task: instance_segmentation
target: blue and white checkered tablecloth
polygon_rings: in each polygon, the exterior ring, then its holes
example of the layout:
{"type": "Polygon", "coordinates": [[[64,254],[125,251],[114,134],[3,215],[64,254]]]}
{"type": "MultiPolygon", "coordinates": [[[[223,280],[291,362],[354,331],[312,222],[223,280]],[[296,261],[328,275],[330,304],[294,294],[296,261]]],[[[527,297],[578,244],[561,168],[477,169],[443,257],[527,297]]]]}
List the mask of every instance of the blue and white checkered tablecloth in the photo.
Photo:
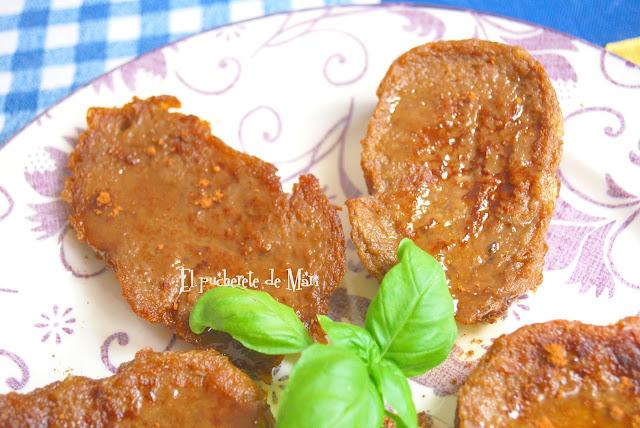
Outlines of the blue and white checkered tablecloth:
{"type": "Polygon", "coordinates": [[[185,36],[228,23],[277,12],[341,3],[376,3],[378,1],[294,0],[93,0],[0,0],[0,146],[12,135],[42,111],[72,91],[102,74],[135,57],[185,36]]]}
{"type": "MultiPolygon", "coordinates": [[[[42,111],[78,87],[131,59],[182,37],[228,23],[282,11],[294,10],[334,4],[369,3],[387,2],[393,0],[0,0],[0,147],[13,134],[42,111]]],[[[561,30],[600,44],[637,36],[640,29],[640,0],[568,0],[562,4],[550,2],[541,7],[540,0],[521,0],[510,2],[499,0],[403,0],[412,2],[468,8],[520,18],[561,30]]]]}

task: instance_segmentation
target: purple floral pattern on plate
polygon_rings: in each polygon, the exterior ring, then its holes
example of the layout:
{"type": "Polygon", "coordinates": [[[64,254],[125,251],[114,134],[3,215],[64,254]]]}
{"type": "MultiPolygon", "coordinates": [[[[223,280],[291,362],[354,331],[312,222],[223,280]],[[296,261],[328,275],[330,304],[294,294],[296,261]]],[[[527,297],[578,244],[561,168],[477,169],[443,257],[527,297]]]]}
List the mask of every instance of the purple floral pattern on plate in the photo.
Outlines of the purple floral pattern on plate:
{"type": "Polygon", "coordinates": [[[364,9],[345,12],[339,8],[326,8],[319,15],[315,15],[297,22],[292,22],[293,13],[286,14],[279,28],[255,51],[254,56],[269,48],[279,47],[320,32],[330,32],[341,35],[343,39],[340,48],[336,50],[325,59],[322,69],[322,74],[326,82],[336,86],[350,85],[361,79],[368,70],[369,56],[367,48],[361,39],[349,32],[342,29],[318,29],[318,24],[323,21],[329,20],[349,14],[368,13],[369,11],[364,9]],[[361,66],[356,67],[344,74],[345,66],[349,66],[350,60],[354,57],[360,57],[361,66]],[[351,44],[356,47],[357,54],[346,52],[344,48],[351,44]]]}
{"type": "Polygon", "coordinates": [[[42,149],[47,158],[51,160],[53,164],[53,169],[46,169],[39,167],[32,171],[24,171],[24,177],[31,188],[41,196],[54,199],[50,201],[33,204],[28,205],[35,213],[26,219],[28,219],[37,225],[31,230],[39,235],[36,239],[46,239],[58,233],[63,227],[66,222],[68,211],[67,205],[58,198],[64,187],[64,182],[69,173],[66,165],[67,163],[68,153],[55,147],[47,146],[42,149]]]}
{"type": "Polygon", "coordinates": [[[83,252],[86,254],[81,254],[73,260],[70,255],[78,255],[79,252],[76,248],[78,243],[75,237],[75,233],[69,226],[65,226],[61,232],[58,239],[59,245],[59,259],[66,270],[70,272],[76,277],[86,279],[98,276],[106,271],[107,267],[103,262],[98,260],[96,255],[90,249],[83,245],[83,252]]]}
{"type": "Polygon", "coordinates": [[[0,186],[0,198],[4,199],[6,207],[1,213],[0,211],[0,221],[4,220],[6,218],[10,215],[12,211],[14,206],[14,202],[13,199],[4,187],[0,186]]]}
{"type": "Polygon", "coordinates": [[[237,83],[241,76],[242,68],[240,61],[235,58],[229,57],[221,58],[217,65],[219,69],[223,70],[228,69],[232,69],[231,78],[227,78],[228,82],[221,85],[215,81],[216,87],[207,88],[199,87],[194,83],[192,83],[178,71],[174,72],[178,79],[184,86],[201,95],[213,96],[225,94],[228,91],[237,83]]]}
{"type": "MultiPolygon", "coordinates": [[[[556,207],[554,217],[548,233],[549,252],[546,261],[546,269],[551,270],[565,270],[578,258],[567,281],[568,284],[579,284],[579,293],[585,293],[593,289],[596,297],[603,295],[612,298],[616,291],[616,283],[621,283],[633,289],[640,289],[640,281],[627,279],[619,270],[613,256],[613,249],[618,238],[625,233],[632,233],[629,228],[640,212],[640,198],[630,191],[624,188],[616,181],[611,173],[605,173],[602,179],[606,189],[604,196],[611,200],[606,201],[588,194],[574,186],[561,170],[559,174],[563,187],[585,202],[595,207],[611,209],[611,218],[592,216],[570,205],[567,201],[560,199],[556,207]],[[627,216],[621,219],[614,211],[631,210],[627,216]]],[[[567,115],[565,120],[568,125],[572,118],[586,114],[597,114],[615,118],[618,123],[616,129],[608,125],[603,128],[604,135],[610,138],[617,138],[623,135],[626,129],[626,123],[623,114],[610,107],[585,107],[567,115]]],[[[633,156],[629,156],[630,163],[637,167],[633,160],[633,156]]]]}
{"type": "Polygon", "coordinates": [[[521,320],[521,314],[524,310],[527,312],[531,310],[530,305],[526,303],[529,298],[529,295],[522,295],[515,299],[514,303],[512,303],[512,310],[511,312],[516,320],[519,321],[521,320]]]}
{"type": "Polygon", "coordinates": [[[30,378],[30,372],[28,366],[22,358],[16,354],[5,349],[0,349],[0,357],[5,357],[9,359],[20,371],[20,378],[12,377],[14,376],[7,377],[5,381],[8,387],[13,390],[19,390],[25,387],[28,382],[30,378]]]}
{"type": "Polygon", "coordinates": [[[172,349],[175,345],[177,341],[177,335],[173,333],[169,341],[163,350],[166,352],[172,350],[172,349]]]}
{"type": "Polygon", "coordinates": [[[113,91],[115,86],[114,77],[119,74],[126,88],[132,91],[136,89],[141,73],[145,72],[161,79],[165,78],[167,71],[167,65],[162,48],[149,53],[142,56],[133,61],[126,63],[117,69],[106,74],[93,81],[92,86],[96,93],[100,93],[103,87],[113,91]]]}
{"type": "Polygon", "coordinates": [[[55,339],[55,342],[58,346],[62,341],[63,334],[72,335],[74,332],[72,325],[76,323],[76,319],[72,314],[72,308],[68,306],[64,311],[60,311],[58,305],[53,305],[51,313],[42,313],[40,316],[41,320],[33,326],[44,331],[40,341],[45,342],[50,338],[55,339]]]}
{"type": "MultiPolygon", "coordinates": [[[[107,268],[103,265],[92,271],[86,271],[82,268],[74,266],[67,256],[65,250],[69,228],[67,227],[68,205],[59,198],[64,187],[64,183],[69,174],[67,167],[68,153],[55,147],[45,146],[43,151],[47,158],[53,163],[53,169],[47,169],[38,165],[31,171],[24,171],[24,177],[30,187],[40,195],[52,200],[27,205],[35,212],[26,218],[37,225],[30,230],[38,234],[37,240],[44,240],[58,234],[58,241],[60,245],[59,256],[62,265],[75,276],[81,278],[89,278],[103,273],[107,268]]],[[[69,147],[74,148],[77,142],[77,138],[67,136],[63,138],[69,147]]],[[[81,129],[75,129],[76,135],[80,133],[81,129]]]]}
{"type": "Polygon", "coordinates": [[[432,40],[438,40],[442,39],[445,32],[446,27],[443,21],[427,11],[417,8],[402,8],[404,9],[392,10],[390,11],[407,19],[407,23],[402,29],[408,32],[413,33],[420,37],[425,37],[433,34],[432,40]]]}
{"type": "MultiPolygon", "coordinates": [[[[636,83],[629,83],[618,80],[618,78],[613,77],[608,68],[607,63],[607,58],[614,55],[603,49],[600,54],[600,70],[607,80],[607,81],[616,86],[625,88],[630,89],[640,89],[640,79],[636,79],[636,83]]],[[[630,62],[625,63],[631,68],[635,68],[636,66],[630,62]]]]}
{"type": "Polygon", "coordinates": [[[367,298],[349,294],[345,288],[338,288],[330,298],[329,309],[328,316],[335,320],[339,321],[346,319],[350,322],[359,325],[363,325],[368,307],[371,301],[367,298]]]}
{"type": "Polygon", "coordinates": [[[109,352],[110,347],[113,342],[117,342],[120,346],[124,346],[128,345],[130,340],[129,335],[125,332],[117,332],[108,336],[103,342],[100,348],[100,352],[101,360],[105,368],[112,373],[116,374],[117,367],[111,362],[109,352]]]}
{"type": "Polygon", "coordinates": [[[411,379],[416,382],[433,389],[434,393],[438,396],[443,396],[455,394],[471,372],[477,363],[477,360],[466,360],[460,358],[464,351],[459,346],[455,345],[447,359],[441,364],[423,375],[411,379]]]}

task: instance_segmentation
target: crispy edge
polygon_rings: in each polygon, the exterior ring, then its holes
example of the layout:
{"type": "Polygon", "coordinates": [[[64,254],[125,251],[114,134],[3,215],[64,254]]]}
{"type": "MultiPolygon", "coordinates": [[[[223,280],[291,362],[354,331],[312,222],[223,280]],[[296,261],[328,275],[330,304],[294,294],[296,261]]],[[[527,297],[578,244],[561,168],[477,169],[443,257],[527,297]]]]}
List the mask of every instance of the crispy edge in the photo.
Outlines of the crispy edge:
{"type": "MultiPolygon", "coordinates": [[[[615,323],[605,326],[586,324],[578,321],[556,320],[524,326],[512,333],[498,337],[476,366],[458,392],[458,402],[456,410],[456,428],[472,428],[479,425],[487,409],[478,402],[495,393],[491,378],[497,374],[515,378],[521,387],[532,389],[545,384],[544,375],[559,367],[557,357],[549,350],[548,345],[560,345],[564,348],[581,348],[586,354],[601,347],[603,343],[609,343],[615,338],[619,338],[640,350],[640,317],[627,317],[615,323]],[[536,362],[540,362],[543,370],[541,372],[536,365],[530,362],[533,353],[536,362]]],[[[578,359],[573,371],[581,371],[586,377],[603,368],[621,370],[630,369],[638,375],[635,381],[636,389],[640,391],[640,360],[612,354],[605,358],[601,358],[602,350],[598,355],[598,367],[584,367],[584,359],[578,359]]],[[[497,406],[505,400],[505,396],[495,396],[493,401],[497,406]]],[[[511,397],[517,393],[511,389],[506,390],[504,385],[502,391],[511,397]]],[[[528,404],[527,400],[519,403],[521,408],[528,404]]]]}
{"type": "MultiPolygon", "coordinates": [[[[326,251],[327,257],[322,264],[326,267],[326,273],[331,276],[331,281],[327,281],[330,288],[321,290],[319,298],[316,302],[317,309],[316,314],[327,314],[329,307],[329,299],[338,287],[345,273],[346,253],[345,242],[341,222],[335,206],[331,205],[326,196],[322,191],[318,180],[315,176],[308,174],[299,176],[299,182],[294,185],[287,205],[291,207],[290,211],[298,217],[305,211],[294,209],[299,204],[306,204],[312,209],[306,210],[309,214],[309,220],[320,222],[328,227],[332,239],[326,239],[330,248],[326,251]]],[[[316,340],[325,341],[325,336],[316,315],[310,322],[309,329],[316,340]]]]}
{"type": "Polygon", "coordinates": [[[266,400],[266,393],[242,371],[234,366],[226,357],[214,351],[156,352],[147,348],[137,352],[133,360],[121,364],[116,373],[110,377],[99,379],[94,379],[81,376],[70,376],[63,380],[55,382],[25,394],[13,392],[0,396],[0,408],[7,406],[0,415],[0,423],[10,426],[40,426],[43,422],[47,425],[64,426],[69,423],[80,426],[118,422],[136,415],[140,404],[134,405],[140,398],[144,401],[152,399],[142,390],[154,385],[164,373],[174,377],[179,384],[184,384],[188,377],[201,377],[203,384],[213,381],[222,395],[235,398],[238,403],[262,402],[263,415],[267,424],[273,424],[273,419],[266,400]],[[68,401],[70,405],[74,405],[74,396],[68,395],[58,398],[58,393],[69,394],[68,388],[77,388],[76,392],[90,395],[91,401],[82,401],[84,409],[73,408],[66,412],[59,407],[68,401]],[[68,415],[82,418],[80,420],[70,421],[68,415]],[[41,404],[41,408],[33,407],[34,403],[41,404]]]}

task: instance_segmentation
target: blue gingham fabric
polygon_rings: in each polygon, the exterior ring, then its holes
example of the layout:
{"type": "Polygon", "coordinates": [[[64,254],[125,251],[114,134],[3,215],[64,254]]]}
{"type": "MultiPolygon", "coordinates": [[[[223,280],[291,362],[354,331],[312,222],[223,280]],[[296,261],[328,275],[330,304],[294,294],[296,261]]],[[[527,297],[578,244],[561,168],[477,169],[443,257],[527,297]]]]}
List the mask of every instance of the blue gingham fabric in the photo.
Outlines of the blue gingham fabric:
{"type": "MultiPolygon", "coordinates": [[[[394,0],[0,0],[0,147],[13,134],[43,110],[78,87],[131,59],[180,38],[228,23],[279,12],[335,4],[368,3],[388,2],[394,0]]],[[[402,1],[467,8],[524,19],[578,36],[599,44],[637,36],[640,29],[640,0],[569,0],[563,3],[561,12],[555,7],[540,7],[539,0],[521,0],[510,2],[499,0],[398,0],[402,1]]]]}
{"type": "Polygon", "coordinates": [[[293,0],[141,0],[0,0],[0,147],[12,135],[42,111],[69,93],[100,75],[135,57],[180,38],[231,22],[278,12],[341,3],[374,3],[378,1],[293,0]]]}

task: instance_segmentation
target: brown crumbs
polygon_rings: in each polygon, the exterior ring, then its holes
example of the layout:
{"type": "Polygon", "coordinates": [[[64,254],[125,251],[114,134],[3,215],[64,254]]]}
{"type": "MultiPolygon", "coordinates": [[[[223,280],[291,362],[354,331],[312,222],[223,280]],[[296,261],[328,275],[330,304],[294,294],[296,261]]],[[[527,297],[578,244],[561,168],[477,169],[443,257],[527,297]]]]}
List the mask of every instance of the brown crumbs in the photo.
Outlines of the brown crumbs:
{"type": "Polygon", "coordinates": [[[204,195],[193,203],[196,205],[202,208],[209,208],[214,204],[212,203],[217,202],[219,201],[223,198],[224,194],[221,190],[216,190],[212,196],[204,195]]]}
{"type": "Polygon", "coordinates": [[[206,179],[200,179],[198,183],[198,186],[201,187],[208,187],[210,185],[210,181],[206,179]]]}
{"type": "Polygon", "coordinates": [[[105,191],[101,191],[96,198],[96,204],[99,206],[105,206],[111,204],[111,198],[109,193],[105,191]]]}
{"type": "Polygon", "coordinates": [[[543,346],[547,354],[547,360],[552,364],[558,367],[565,367],[568,363],[567,352],[564,346],[560,344],[554,343],[543,346]]]}
{"type": "Polygon", "coordinates": [[[115,217],[122,211],[122,207],[121,206],[118,206],[114,207],[109,215],[111,217],[115,217]]]}
{"type": "Polygon", "coordinates": [[[219,172],[221,170],[220,166],[216,165],[213,168],[213,172],[219,172]]]}
{"type": "Polygon", "coordinates": [[[149,146],[146,151],[149,156],[155,156],[157,152],[156,153],[156,148],[152,146],[149,146]]]}
{"type": "Polygon", "coordinates": [[[200,207],[203,208],[209,208],[212,206],[213,202],[212,198],[208,196],[204,196],[194,202],[195,205],[200,207]]]}

